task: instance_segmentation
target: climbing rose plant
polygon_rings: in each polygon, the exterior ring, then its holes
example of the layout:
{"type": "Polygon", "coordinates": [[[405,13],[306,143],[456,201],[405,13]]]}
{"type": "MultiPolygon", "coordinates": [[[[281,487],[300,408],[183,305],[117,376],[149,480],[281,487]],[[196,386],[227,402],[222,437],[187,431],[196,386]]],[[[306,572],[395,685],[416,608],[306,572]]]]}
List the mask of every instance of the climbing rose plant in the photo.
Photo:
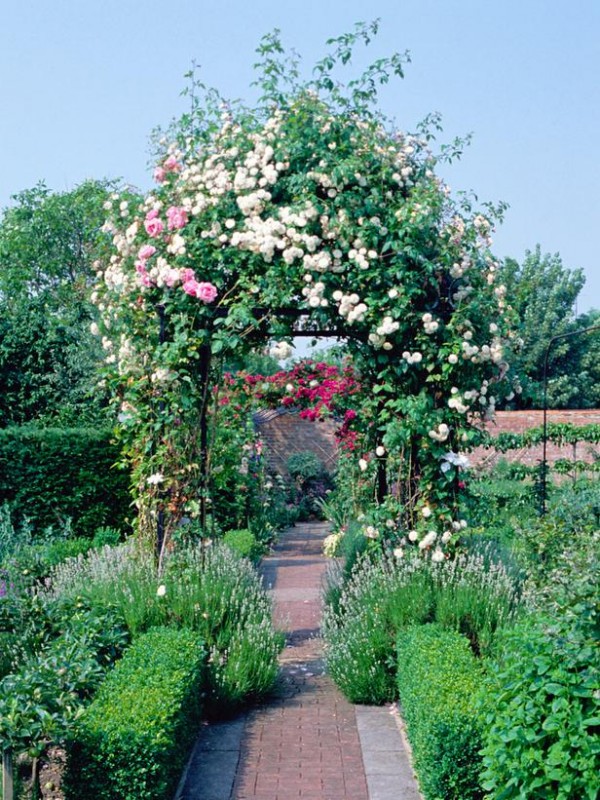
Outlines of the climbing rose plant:
{"type": "MultiPolygon", "coordinates": [[[[132,463],[141,530],[152,531],[158,515],[167,512],[167,535],[206,487],[201,421],[221,379],[221,357],[273,339],[282,356],[298,323],[341,335],[364,389],[354,424],[368,432],[355,456],[363,474],[372,470],[388,532],[405,545],[413,543],[440,559],[460,528],[456,500],[461,453],[478,442],[477,418],[493,413],[498,398],[510,388],[505,356],[507,331],[505,288],[496,281],[498,264],[488,249],[496,211],[489,206],[484,213],[454,199],[436,171],[438,160],[429,148],[432,132],[426,125],[414,136],[388,126],[376,109],[377,84],[402,71],[403,57],[380,60],[342,90],[332,73],[347,62],[355,44],[369,42],[377,27],[373,23],[330,42],[330,53],[315,66],[313,81],[301,82],[297,63],[286,56],[276,34],[265,37],[259,48],[258,83],[264,95],[254,108],[228,105],[193,81],[192,108],[161,143],[155,177],[157,184],[141,203],[116,194],[107,206],[114,250],[109,263],[100,268],[94,297],[101,311],[109,382],[120,409],[120,429],[126,458],[132,463]]],[[[380,535],[374,520],[369,535],[380,535]]]]}

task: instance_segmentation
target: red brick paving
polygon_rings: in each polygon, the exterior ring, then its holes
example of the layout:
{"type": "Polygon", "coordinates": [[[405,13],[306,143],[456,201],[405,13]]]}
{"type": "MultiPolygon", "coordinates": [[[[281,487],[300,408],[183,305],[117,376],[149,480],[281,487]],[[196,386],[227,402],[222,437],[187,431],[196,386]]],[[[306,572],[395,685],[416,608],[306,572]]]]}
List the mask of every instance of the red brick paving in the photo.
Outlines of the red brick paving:
{"type": "Polygon", "coordinates": [[[324,673],[321,642],[318,629],[321,612],[320,591],[327,563],[321,552],[323,538],[327,531],[327,525],[306,523],[289,530],[282,537],[273,557],[266,559],[263,571],[267,585],[273,587],[274,615],[277,626],[286,631],[287,645],[281,656],[282,673],[278,693],[271,703],[250,713],[247,720],[233,793],[235,800],[291,800],[298,797],[307,800],[369,800],[354,709],[342,696],[324,673]]]}

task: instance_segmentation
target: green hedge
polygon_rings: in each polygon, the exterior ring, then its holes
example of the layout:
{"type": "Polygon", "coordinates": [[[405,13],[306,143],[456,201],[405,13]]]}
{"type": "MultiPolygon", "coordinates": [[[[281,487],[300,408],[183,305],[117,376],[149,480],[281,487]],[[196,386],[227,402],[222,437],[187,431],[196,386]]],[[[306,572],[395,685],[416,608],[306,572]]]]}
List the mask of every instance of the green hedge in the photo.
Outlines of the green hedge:
{"type": "Polygon", "coordinates": [[[123,527],[130,505],[128,474],[113,467],[119,456],[119,448],[110,442],[110,431],[90,429],[39,429],[32,427],[0,429],[0,504],[9,502],[17,521],[26,517],[30,519],[35,528],[45,528],[71,518],[75,533],[91,537],[98,527],[108,525],[119,528],[123,527]]]}
{"type": "Polygon", "coordinates": [[[205,651],[197,635],[190,631],[167,628],[155,628],[138,638],[104,682],[94,700],[81,717],[75,733],[67,745],[68,761],[65,783],[67,800],[162,800],[173,796],[197,731],[204,678],[205,651]]]}
{"type": "Polygon", "coordinates": [[[475,698],[482,681],[482,669],[472,653],[467,639],[462,635],[433,624],[403,629],[397,638],[399,699],[413,751],[414,765],[425,800],[478,800],[484,796],[480,786],[482,730],[475,708],[475,698]]]}
{"type": "Polygon", "coordinates": [[[236,530],[230,530],[226,531],[223,537],[223,543],[241,557],[246,558],[256,564],[260,559],[265,550],[264,546],[260,543],[249,529],[238,529],[236,530]]]}

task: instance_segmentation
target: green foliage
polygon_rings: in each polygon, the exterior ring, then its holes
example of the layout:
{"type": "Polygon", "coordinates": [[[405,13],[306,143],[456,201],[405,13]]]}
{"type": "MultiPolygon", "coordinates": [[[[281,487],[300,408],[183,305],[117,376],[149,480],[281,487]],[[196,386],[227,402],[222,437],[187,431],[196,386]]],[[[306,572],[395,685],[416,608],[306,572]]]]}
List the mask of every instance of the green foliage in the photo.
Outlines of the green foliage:
{"type": "Polygon", "coordinates": [[[25,546],[20,549],[4,562],[4,566],[12,579],[22,587],[42,582],[50,573],[53,567],[69,558],[76,558],[85,554],[92,548],[93,544],[91,540],[86,538],[76,538],[72,539],[63,539],[25,546]]]}
{"type": "Polygon", "coordinates": [[[106,253],[109,239],[101,230],[105,217],[103,205],[115,185],[105,181],[87,181],[69,192],[53,193],[42,183],[13,197],[14,205],[4,211],[0,221],[0,427],[40,420],[69,425],[101,419],[104,401],[100,391],[92,397],[102,350],[90,331],[90,324],[96,315],[87,295],[95,274],[94,262],[106,253]]]}
{"type": "Polygon", "coordinates": [[[407,727],[420,787],[426,800],[479,800],[484,796],[480,784],[481,758],[479,754],[483,733],[475,702],[482,680],[483,672],[464,637],[434,624],[418,627],[410,627],[399,632],[397,641],[398,671],[397,680],[400,704],[407,727]]]}
{"type": "MultiPolygon", "coordinates": [[[[600,443],[600,424],[591,424],[580,426],[573,425],[569,423],[555,423],[549,422],[547,426],[546,436],[548,441],[558,445],[574,444],[584,442],[596,444],[600,443]]],[[[518,449],[533,447],[542,443],[544,434],[543,427],[535,427],[520,433],[502,433],[490,439],[488,445],[501,452],[518,449]]]]}
{"type": "Polygon", "coordinates": [[[112,467],[119,456],[119,450],[111,443],[109,431],[88,428],[66,429],[42,429],[31,427],[0,429],[0,503],[9,503],[16,522],[28,519],[36,530],[58,523],[63,525],[71,518],[74,532],[92,537],[96,529],[103,524],[124,527],[129,508],[128,475],[112,467]]]}
{"type": "Polygon", "coordinates": [[[107,546],[117,546],[122,541],[123,537],[122,532],[115,528],[108,526],[102,526],[95,531],[92,542],[92,546],[96,548],[107,546]]]}
{"type": "Polygon", "coordinates": [[[35,599],[29,608],[19,609],[12,620],[26,623],[25,628],[13,631],[20,644],[13,650],[22,654],[21,663],[11,663],[11,672],[0,681],[0,746],[13,748],[16,754],[25,753],[30,759],[41,755],[49,743],[63,740],[108,668],[121,653],[128,639],[121,620],[112,610],[98,612],[81,601],[53,603],[43,607],[35,599]]]}
{"type": "Polygon", "coordinates": [[[139,637],[106,679],[91,705],[86,709],[68,743],[68,767],[65,779],[67,798],[80,800],[165,800],[172,797],[195,735],[200,716],[206,654],[198,635],[190,631],[157,628],[139,637]]]}
{"type": "Polygon", "coordinates": [[[538,504],[535,500],[533,483],[509,477],[508,468],[503,468],[499,474],[470,482],[464,508],[472,523],[468,534],[463,537],[463,544],[470,550],[492,546],[509,571],[516,575],[525,571],[537,586],[545,584],[551,572],[561,565],[566,549],[584,552],[590,548],[600,521],[600,481],[581,479],[549,486],[547,514],[540,517],[538,504]]]}
{"type": "Polygon", "coordinates": [[[210,652],[207,704],[214,713],[226,713],[244,703],[262,697],[272,688],[277,672],[277,657],[281,643],[271,623],[271,604],[254,569],[224,546],[214,543],[209,547],[201,544],[181,548],[165,560],[163,575],[158,575],[153,555],[141,553],[130,544],[89,553],[85,559],[62,563],[51,574],[52,591],[56,596],[70,597],[82,595],[96,608],[116,607],[122,615],[132,633],[136,635],[156,626],[186,627],[198,632],[210,652]]]}
{"type": "Polygon", "coordinates": [[[292,478],[302,483],[321,478],[324,473],[324,466],[321,460],[311,451],[306,451],[292,454],[287,461],[287,468],[292,478]]]}
{"type": "Polygon", "coordinates": [[[490,704],[487,721],[489,728],[484,754],[485,770],[482,782],[490,798],[508,800],[535,797],[562,800],[596,800],[600,791],[600,705],[597,694],[600,677],[598,662],[598,638],[577,627],[568,628],[550,620],[540,620],[534,626],[516,628],[508,641],[504,655],[489,684],[490,704]]]}
{"type": "Polygon", "coordinates": [[[251,531],[247,529],[227,530],[223,536],[223,543],[241,557],[247,558],[256,564],[264,553],[264,548],[257,540],[251,531]]]}
{"type": "MultiPolygon", "coordinates": [[[[546,350],[551,338],[555,335],[574,331],[583,327],[575,317],[574,311],[576,300],[585,280],[581,269],[571,270],[564,267],[559,255],[542,254],[539,244],[533,252],[527,251],[522,264],[507,258],[500,270],[501,281],[507,288],[507,297],[516,316],[517,333],[523,343],[521,350],[513,355],[513,363],[522,383],[523,392],[516,400],[522,407],[541,407],[544,362],[546,350]]],[[[580,392],[584,384],[578,385],[578,367],[575,353],[588,342],[576,343],[570,337],[556,342],[551,350],[548,365],[548,396],[549,408],[593,407],[598,388],[594,389],[589,399],[580,392]]]]}
{"type": "Polygon", "coordinates": [[[580,479],[573,483],[566,483],[554,488],[549,497],[548,510],[548,516],[564,529],[568,537],[581,531],[588,530],[598,530],[600,526],[600,480],[596,479],[588,480],[580,479]]]}
{"type": "Polygon", "coordinates": [[[313,516],[320,516],[323,512],[322,502],[326,497],[333,485],[332,480],[323,463],[312,451],[304,451],[292,454],[287,461],[287,469],[294,482],[294,490],[292,494],[293,503],[297,507],[300,520],[306,520],[313,516]]]}
{"type": "Polygon", "coordinates": [[[397,632],[405,626],[436,622],[447,629],[465,634],[476,654],[491,652],[497,630],[511,622],[518,606],[518,586],[501,565],[485,555],[473,553],[459,556],[448,562],[436,563],[420,558],[399,560],[392,556],[370,558],[366,556],[360,560],[348,580],[344,582],[342,573],[331,577],[326,597],[328,601],[323,618],[323,632],[326,643],[326,660],[329,672],[336,683],[352,702],[378,704],[392,699],[395,693],[395,662],[390,659],[397,632]]]}
{"type": "Polygon", "coordinates": [[[574,546],[572,541],[565,542],[566,547],[554,570],[547,573],[545,583],[534,588],[530,600],[532,614],[523,623],[507,633],[486,687],[487,700],[482,700],[483,711],[487,714],[488,731],[484,752],[484,786],[493,800],[515,800],[552,797],[558,800],[595,800],[600,790],[600,661],[598,656],[600,643],[600,536],[589,536],[585,547],[574,546]]]}

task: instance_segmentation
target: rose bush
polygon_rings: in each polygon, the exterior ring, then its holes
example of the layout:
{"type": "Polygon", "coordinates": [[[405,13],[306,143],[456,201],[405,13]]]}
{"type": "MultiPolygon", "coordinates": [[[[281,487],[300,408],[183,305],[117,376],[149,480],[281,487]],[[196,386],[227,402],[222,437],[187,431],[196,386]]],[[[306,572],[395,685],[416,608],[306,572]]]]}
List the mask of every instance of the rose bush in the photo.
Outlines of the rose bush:
{"type": "Polygon", "coordinates": [[[401,542],[428,542],[421,550],[441,554],[458,530],[456,492],[461,452],[478,442],[477,418],[491,413],[504,390],[510,391],[506,359],[508,327],[504,286],[496,284],[497,263],[489,251],[496,209],[474,210],[466,200],[455,201],[435,170],[439,159],[429,149],[433,126],[424,125],[416,135],[403,134],[384,121],[376,107],[377,85],[402,72],[402,56],[380,60],[343,89],[333,74],[348,61],[357,42],[369,42],[377,25],[359,25],[355,32],[331,41],[331,52],[315,67],[313,81],[301,82],[297,64],[286,56],[276,35],[265,37],[259,49],[258,81],[264,95],[253,108],[227,104],[194,83],[191,109],[160,143],[155,187],[140,204],[116,194],[107,205],[114,248],[109,264],[100,265],[94,298],[101,309],[110,385],[119,408],[126,457],[131,461],[142,530],[153,530],[157,519],[166,513],[165,541],[194,498],[205,500],[208,443],[205,422],[223,357],[273,338],[281,352],[298,325],[342,336],[365,391],[356,414],[365,436],[353,453],[385,501],[389,532],[401,542]]]}

